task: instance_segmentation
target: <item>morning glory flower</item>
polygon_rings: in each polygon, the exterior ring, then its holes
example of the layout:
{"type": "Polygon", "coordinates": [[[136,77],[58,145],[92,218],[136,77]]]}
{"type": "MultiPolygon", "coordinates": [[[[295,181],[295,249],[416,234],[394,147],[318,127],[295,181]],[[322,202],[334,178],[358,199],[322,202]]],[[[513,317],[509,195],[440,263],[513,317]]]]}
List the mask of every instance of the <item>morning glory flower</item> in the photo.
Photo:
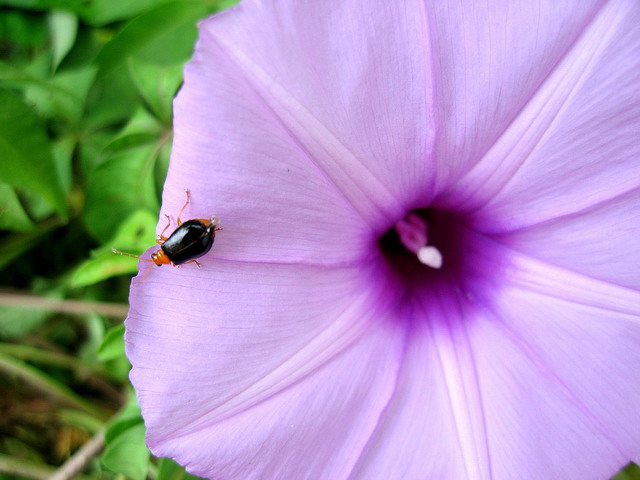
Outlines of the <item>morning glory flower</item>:
{"type": "Polygon", "coordinates": [[[155,455],[173,457],[195,475],[224,480],[604,479],[640,454],[640,8],[638,0],[578,1],[488,0],[484,2],[348,0],[245,0],[240,6],[202,22],[197,47],[175,105],[175,141],[161,212],[176,217],[188,188],[193,199],[181,218],[219,217],[222,228],[211,251],[195,266],[157,268],[133,283],[126,338],[132,376],[148,430],[147,443],[155,455]]]}

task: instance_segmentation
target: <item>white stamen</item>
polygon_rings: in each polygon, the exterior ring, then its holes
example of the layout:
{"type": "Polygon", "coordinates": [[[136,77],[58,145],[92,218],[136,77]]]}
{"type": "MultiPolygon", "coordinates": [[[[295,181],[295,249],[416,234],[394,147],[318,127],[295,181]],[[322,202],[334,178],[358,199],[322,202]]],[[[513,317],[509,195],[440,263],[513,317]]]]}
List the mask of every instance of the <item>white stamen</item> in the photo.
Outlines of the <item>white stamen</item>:
{"type": "Polygon", "coordinates": [[[417,255],[418,258],[421,263],[435,269],[441,269],[443,262],[443,258],[441,253],[436,247],[431,245],[426,246],[422,247],[418,250],[417,255]]]}

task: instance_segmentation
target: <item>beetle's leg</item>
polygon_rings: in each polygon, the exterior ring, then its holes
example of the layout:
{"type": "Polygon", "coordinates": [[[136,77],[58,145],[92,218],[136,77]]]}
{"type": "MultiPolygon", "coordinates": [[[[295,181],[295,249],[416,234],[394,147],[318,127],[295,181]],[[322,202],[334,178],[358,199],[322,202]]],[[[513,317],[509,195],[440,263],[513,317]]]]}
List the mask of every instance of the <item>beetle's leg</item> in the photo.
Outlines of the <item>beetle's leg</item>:
{"type": "Polygon", "coordinates": [[[185,189],[185,191],[187,198],[185,203],[179,213],[177,219],[178,226],[182,225],[182,222],[180,218],[182,213],[183,213],[187,206],[190,202],[190,191],[187,189],[185,189]]]}
{"type": "Polygon", "coordinates": [[[169,215],[164,214],[167,218],[167,224],[156,240],[157,243],[161,245],[164,242],[169,238],[164,236],[164,232],[169,228],[171,222],[170,219],[169,215]]]}
{"type": "Polygon", "coordinates": [[[208,227],[212,226],[217,228],[214,228],[214,231],[219,231],[223,229],[222,227],[217,227],[219,223],[218,224],[218,219],[214,216],[209,219],[196,219],[208,227]]]}
{"type": "Polygon", "coordinates": [[[191,260],[181,265],[186,265],[191,263],[195,263],[198,269],[202,268],[201,267],[200,263],[197,260],[193,259],[195,260],[191,260]]]}

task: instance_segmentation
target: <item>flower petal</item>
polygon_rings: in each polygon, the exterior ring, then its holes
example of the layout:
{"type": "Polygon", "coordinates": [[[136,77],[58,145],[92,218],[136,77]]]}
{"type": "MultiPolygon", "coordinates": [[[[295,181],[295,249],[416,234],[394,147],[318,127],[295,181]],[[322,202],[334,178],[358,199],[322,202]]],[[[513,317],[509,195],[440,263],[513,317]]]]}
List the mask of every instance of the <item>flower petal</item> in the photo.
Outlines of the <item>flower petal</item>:
{"type": "Polygon", "coordinates": [[[395,392],[349,480],[434,478],[455,480],[462,479],[484,480],[489,478],[488,453],[484,444],[484,427],[480,402],[477,393],[473,361],[468,355],[467,341],[459,342],[465,334],[462,330],[451,331],[447,327],[454,313],[443,307],[418,300],[414,309],[407,309],[405,320],[412,326],[408,336],[409,342],[395,392]]]}
{"type": "MultiPolygon", "coordinates": [[[[345,479],[370,435],[393,390],[404,337],[399,329],[377,328],[371,330],[355,344],[338,357],[285,389],[266,396],[249,409],[244,409],[197,428],[185,428],[160,444],[151,440],[154,452],[163,456],[170,455],[186,466],[187,470],[200,476],[230,480],[295,479],[345,479]]],[[[213,389],[208,389],[201,393],[214,394],[213,389]]]]}
{"type": "Polygon", "coordinates": [[[637,292],[597,281],[514,254],[509,285],[503,289],[491,309],[479,314],[483,317],[470,324],[469,332],[484,398],[488,442],[491,453],[491,465],[494,478],[521,478],[525,471],[528,478],[599,479],[607,478],[629,461],[639,459],[640,429],[640,391],[637,387],[640,383],[640,296],[637,292]]]}
{"type": "Polygon", "coordinates": [[[428,178],[427,155],[431,148],[433,125],[428,110],[431,96],[426,25],[415,3],[342,1],[265,3],[249,0],[231,10],[203,22],[194,60],[187,66],[184,85],[175,104],[176,134],[164,202],[172,209],[180,208],[182,188],[190,188],[197,197],[207,197],[205,212],[217,212],[230,231],[225,236],[234,249],[219,248],[219,257],[261,261],[346,261],[362,255],[363,230],[381,232],[411,208],[425,204],[428,178]]]}
{"type": "Polygon", "coordinates": [[[365,269],[331,269],[298,265],[263,265],[218,261],[213,268],[205,265],[202,270],[158,271],[133,286],[130,313],[126,323],[127,354],[133,366],[132,376],[148,430],[148,443],[155,454],[176,458],[199,475],[229,478],[340,478],[339,472],[350,469],[392,392],[404,342],[404,331],[398,323],[382,321],[396,296],[384,282],[371,282],[376,273],[365,269]],[[171,289],[165,288],[165,280],[171,276],[171,289]]]}
{"type": "Polygon", "coordinates": [[[425,2],[433,47],[434,79],[437,130],[436,161],[437,190],[441,192],[449,188],[461,176],[474,166],[501,136],[530,100],[604,2],[597,0],[575,2],[558,2],[554,0],[522,1],[496,0],[489,2],[462,2],[440,1],[425,2]]]}
{"type": "Polygon", "coordinates": [[[521,252],[547,262],[591,277],[623,286],[640,290],[640,250],[638,246],[640,235],[640,189],[634,191],[578,213],[565,216],[505,235],[500,237],[500,241],[521,252]]]}
{"type": "Polygon", "coordinates": [[[466,210],[477,210],[474,225],[486,232],[500,232],[509,231],[579,211],[627,192],[640,186],[640,143],[637,138],[640,127],[640,31],[640,4],[633,0],[617,0],[609,3],[602,9],[502,137],[466,177],[448,194],[444,202],[466,210]]]}

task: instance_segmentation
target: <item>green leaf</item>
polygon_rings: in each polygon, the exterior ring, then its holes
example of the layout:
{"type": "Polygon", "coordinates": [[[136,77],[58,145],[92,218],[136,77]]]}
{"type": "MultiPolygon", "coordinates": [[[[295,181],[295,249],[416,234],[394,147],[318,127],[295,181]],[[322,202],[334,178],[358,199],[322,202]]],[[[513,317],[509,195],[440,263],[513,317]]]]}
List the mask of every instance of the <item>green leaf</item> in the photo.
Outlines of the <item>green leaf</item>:
{"type": "Polygon", "coordinates": [[[155,244],[156,237],[155,232],[158,216],[148,210],[141,209],[135,211],[121,224],[113,238],[107,243],[107,247],[111,252],[111,247],[122,249],[136,253],[141,253],[149,247],[155,244]]]}
{"type": "Polygon", "coordinates": [[[627,467],[622,470],[615,476],[610,480],[640,480],[640,467],[634,463],[630,463],[627,467]]]}
{"type": "MultiPolygon", "coordinates": [[[[22,12],[16,11],[2,11],[0,17],[0,33],[2,33],[4,57],[17,53],[16,50],[20,48],[27,48],[40,47],[45,45],[47,41],[47,31],[45,22],[42,19],[32,15],[27,15],[22,12]]],[[[0,5],[6,2],[8,0],[1,0],[0,5]]]]}
{"type": "Polygon", "coordinates": [[[62,188],[66,194],[69,194],[72,184],[72,157],[76,144],[75,139],[71,137],[65,137],[56,140],[52,145],[53,154],[57,169],[58,175],[60,179],[62,188]]]}
{"type": "Polygon", "coordinates": [[[46,8],[50,6],[53,0],[0,0],[0,6],[10,6],[18,8],[29,9],[41,9],[46,8]]]}
{"type": "Polygon", "coordinates": [[[25,211],[14,189],[9,184],[0,183],[0,229],[16,231],[29,231],[33,229],[34,225],[25,211]]]}
{"type": "Polygon", "coordinates": [[[127,124],[120,133],[105,150],[107,153],[115,153],[139,146],[145,143],[155,142],[161,140],[164,133],[163,127],[154,116],[149,113],[146,109],[139,106],[129,120],[127,124]]]}
{"type": "Polygon", "coordinates": [[[81,15],[87,22],[96,25],[103,25],[117,21],[131,18],[147,10],[163,3],[167,3],[168,0],[94,0],[91,2],[86,2],[86,7],[81,9],[81,15]]]}
{"type": "Polygon", "coordinates": [[[33,331],[42,325],[51,314],[51,312],[40,309],[35,309],[23,306],[0,306],[0,338],[5,339],[18,339],[33,331]]]}
{"type": "Polygon", "coordinates": [[[110,328],[98,350],[98,357],[103,361],[112,360],[119,357],[124,356],[125,351],[124,338],[124,323],[110,328]]]}
{"type": "Polygon", "coordinates": [[[38,82],[34,82],[25,89],[25,95],[28,100],[34,103],[39,112],[43,115],[50,118],[63,118],[68,120],[73,124],[77,123],[82,117],[88,92],[94,81],[96,72],[95,68],[84,67],[76,69],[61,71],[51,78],[38,82]]]}
{"type": "MultiPolygon", "coordinates": [[[[31,60],[29,64],[21,66],[15,65],[0,61],[0,80],[6,87],[10,87],[19,90],[24,91],[30,85],[37,85],[44,89],[49,88],[48,79],[47,66],[50,61],[50,56],[46,54],[31,60]]],[[[57,94],[67,94],[64,92],[54,92],[57,94]]]]}
{"type": "Polygon", "coordinates": [[[61,220],[53,218],[38,225],[36,229],[32,231],[24,233],[16,233],[3,237],[3,241],[0,244],[0,270],[19,257],[25,252],[29,250],[45,239],[48,234],[54,229],[61,225],[61,220]]]}
{"type": "Polygon", "coordinates": [[[196,22],[216,10],[216,7],[207,6],[201,2],[181,1],[174,1],[151,10],[135,18],[126,25],[113,40],[106,44],[96,58],[96,62],[100,68],[100,75],[108,72],[121,65],[130,57],[138,54],[148,61],[166,64],[174,64],[188,59],[191,55],[197,34],[196,22]]]}
{"type": "Polygon", "coordinates": [[[78,151],[80,159],[80,169],[84,179],[100,164],[107,159],[105,152],[106,145],[110,144],[113,140],[114,135],[112,132],[96,131],[95,133],[91,132],[86,132],[78,143],[78,151]]]}
{"type": "Polygon", "coordinates": [[[35,57],[31,58],[29,63],[24,65],[24,70],[35,78],[42,79],[49,79],[51,72],[51,62],[52,54],[50,50],[45,50],[41,52],[37,52],[37,55],[35,57]]]}
{"type": "Polygon", "coordinates": [[[7,5],[22,9],[41,10],[61,9],[73,12],[77,14],[86,22],[96,26],[100,26],[117,21],[127,19],[132,17],[159,4],[168,2],[165,0],[58,0],[0,0],[0,5],[7,5]]]}
{"type": "Polygon", "coordinates": [[[125,122],[132,115],[139,104],[139,96],[134,85],[127,68],[123,66],[98,77],[91,91],[87,108],[87,114],[83,121],[86,129],[90,130],[90,134],[105,129],[103,127],[125,122]]]}
{"type": "Polygon", "coordinates": [[[46,10],[53,8],[71,10],[75,11],[81,8],[88,0],[0,0],[0,5],[8,5],[23,9],[46,10]]]}
{"type": "Polygon", "coordinates": [[[54,71],[57,68],[68,52],[69,52],[75,41],[78,27],[78,17],[74,14],[70,12],[61,10],[52,10],[49,14],[48,18],[49,28],[53,54],[52,65],[54,71]]]}
{"type": "Polygon", "coordinates": [[[122,382],[127,382],[129,373],[131,366],[125,354],[124,331],[125,331],[123,323],[109,329],[104,339],[97,352],[98,357],[104,365],[104,369],[108,372],[111,379],[122,382]]]}
{"type": "Polygon", "coordinates": [[[165,458],[160,459],[157,477],[156,480],[196,480],[200,478],[190,474],[186,473],[184,468],[171,459],[165,458]]]}
{"type": "Polygon", "coordinates": [[[32,282],[31,293],[25,295],[18,292],[7,291],[2,294],[4,298],[2,307],[0,305],[0,338],[11,339],[22,337],[40,327],[54,312],[43,308],[31,307],[32,301],[29,295],[34,294],[40,299],[61,300],[64,296],[63,287],[57,286],[53,286],[47,282],[40,279],[36,279],[32,282]]]}
{"type": "Polygon", "coordinates": [[[33,110],[24,102],[20,96],[8,90],[0,88],[0,149],[0,180],[14,186],[35,192],[44,198],[62,215],[66,217],[67,213],[66,197],[57,170],[49,142],[42,122],[33,110]]]}
{"type": "Polygon", "coordinates": [[[158,121],[158,120],[145,109],[141,107],[138,107],[135,113],[131,118],[123,130],[121,135],[129,135],[137,133],[141,133],[150,132],[157,136],[161,134],[163,130],[163,126],[158,121]]]}
{"type": "Polygon", "coordinates": [[[108,444],[110,442],[115,438],[132,426],[142,423],[141,410],[136,397],[132,389],[129,389],[127,402],[121,410],[110,422],[105,434],[105,439],[108,444]]]}
{"type": "Polygon", "coordinates": [[[149,64],[135,58],[131,58],[129,63],[130,71],[139,92],[154,113],[163,125],[171,126],[172,112],[172,101],[182,81],[183,62],[173,65],[159,65],[149,64]]]}
{"type": "Polygon", "coordinates": [[[106,335],[106,328],[104,318],[93,312],[83,315],[85,336],[78,350],[75,355],[80,361],[88,365],[99,363],[98,351],[106,335]]]}
{"type": "Polygon", "coordinates": [[[150,455],[145,443],[145,428],[140,414],[140,410],[132,394],[130,401],[124,409],[108,427],[105,436],[106,447],[101,457],[102,464],[112,472],[122,474],[132,480],[145,480],[147,473],[150,455]]]}
{"type": "Polygon", "coordinates": [[[70,283],[73,288],[81,287],[95,284],[99,282],[115,276],[137,273],[137,260],[132,258],[115,255],[111,250],[98,253],[91,259],[84,262],[75,270],[70,283]]]}
{"type": "Polygon", "coordinates": [[[96,238],[103,240],[110,237],[124,219],[132,212],[141,208],[157,211],[159,207],[153,182],[153,167],[159,152],[155,145],[144,145],[117,154],[102,163],[91,173],[88,184],[84,218],[87,225],[96,238]]]}
{"type": "Polygon", "coordinates": [[[135,274],[138,270],[138,260],[130,257],[117,255],[112,252],[112,247],[133,254],[140,254],[149,247],[155,244],[155,230],[157,222],[157,216],[148,210],[137,210],[124,221],[119,227],[116,235],[101,248],[94,251],[91,258],[82,263],[75,271],[71,280],[71,286],[76,287],[91,285],[111,277],[126,274],[135,274]]]}
{"type": "Polygon", "coordinates": [[[55,212],[52,206],[45,199],[34,192],[23,190],[21,193],[21,197],[32,219],[36,222],[40,222],[52,216],[55,212]]]}
{"type": "Polygon", "coordinates": [[[125,430],[121,433],[113,438],[107,445],[101,459],[104,466],[112,472],[122,474],[132,480],[144,480],[147,474],[149,458],[150,454],[144,442],[145,438],[145,429],[144,424],[140,423],[125,430]]]}

